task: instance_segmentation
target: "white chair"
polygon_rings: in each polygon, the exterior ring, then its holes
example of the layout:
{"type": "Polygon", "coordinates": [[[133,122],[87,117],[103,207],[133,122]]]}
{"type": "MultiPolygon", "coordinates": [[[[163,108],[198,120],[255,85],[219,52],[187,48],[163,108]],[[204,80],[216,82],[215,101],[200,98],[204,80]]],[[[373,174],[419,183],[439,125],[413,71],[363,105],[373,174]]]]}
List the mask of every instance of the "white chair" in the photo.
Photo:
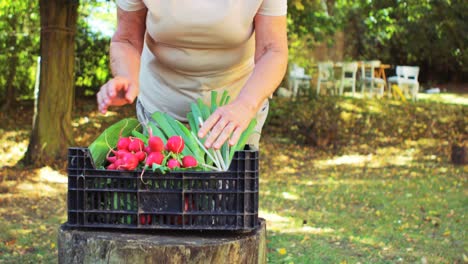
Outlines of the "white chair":
{"type": "Polygon", "coordinates": [[[321,86],[322,84],[326,86],[327,89],[331,84],[333,91],[336,95],[336,90],[334,76],[334,66],[333,62],[319,62],[318,65],[317,89],[317,95],[321,94],[320,93],[321,86]]]}
{"type": "Polygon", "coordinates": [[[358,67],[358,63],[356,62],[344,62],[342,65],[342,69],[341,74],[339,94],[342,95],[345,87],[351,87],[353,97],[355,94],[356,82],[356,78],[358,67]]]}
{"type": "Polygon", "coordinates": [[[413,101],[417,101],[417,95],[419,90],[419,86],[418,77],[420,68],[417,66],[405,66],[398,65],[396,68],[396,76],[389,77],[387,80],[389,89],[391,92],[391,85],[396,84],[405,94],[405,96],[411,95],[413,101]]]}
{"type": "Polygon", "coordinates": [[[291,69],[289,73],[289,85],[292,91],[292,97],[297,97],[297,96],[299,92],[299,88],[304,87],[304,89],[310,89],[310,80],[313,78],[310,76],[305,74],[305,69],[295,64],[293,64],[291,69]]]}
{"type": "Polygon", "coordinates": [[[292,96],[292,92],[291,90],[284,87],[280,87],[275,91],[277,92],[275,92],[278,97],[283,98],[291,98],[292,96]]]}
{"type": "Polygon", "coordinates": [[[380,67],[381,62],[377,60],[371,61],[365,61],[361,62],[361,92],[364,96],[364,93],[369,92],[371,95],[376,94],[380,96],[383,96],[385,85],[384,79],[375,77],[375,72],[376,68],[380,67]]]}

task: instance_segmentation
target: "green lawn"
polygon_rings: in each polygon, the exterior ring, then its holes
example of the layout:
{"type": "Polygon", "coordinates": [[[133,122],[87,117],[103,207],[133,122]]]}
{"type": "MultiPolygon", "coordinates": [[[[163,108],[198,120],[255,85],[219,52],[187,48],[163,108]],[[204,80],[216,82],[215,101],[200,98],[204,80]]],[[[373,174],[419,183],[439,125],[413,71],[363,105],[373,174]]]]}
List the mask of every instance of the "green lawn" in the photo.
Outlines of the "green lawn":
{"type": "Polygon", "coordinates": [[[436,140],[410,141],[398,147],[376,149],[375,153],[365,155],[353,154],[320,158],[315,158],[312,149],[272,144],[264,148],[262,157],[268,156],[262,163],[260,207],[262,216],[267,219],[267,225],[269,232],[269,263],[426,263],[463,263],[466,259],[466,232],[467,222],[465,214],[467,208],[466,185],[466,168],[450,165],[445,154],[436,140]],[[272,154],[279,149],[285,150],[281,153],[272,154]]]}
{"type": "MultiPolygon", "coordinates": [[[[286,127],[282,127],[278,115],[296,122],[290,126],[297,126],[296,133],[305,127],[304,133],[328,131],[304,126],[299,122],[306,122],[309,117],[303,116],[297,122],[291,118],[309,110],[303,106],[290,108],[289,103],[275,101],[271,119],[266,126],[261,148],[260,217],[267,219],[268,237],[268,263],[468,263],[466,231],[468,223],[465,217],[468,208],[467,189],[467,166],[454,166],[450,161],[451,136],[467,130],[467,104],[447,104],[434,97],[405,105],[387,100],[367,100],[343,98],[324,103],[325,99],[302,102],[319,110],[315,120],[334,120],[328,116],[318,116],[329,107],[335,107],[332,112],[342,119],[336,139],[330,139],[323,133],[317,142],[304,144],[296,141],[298,137],[286,127]],[[366,123],[360,123],[351,117],[355,115],[363,116],[366,123]],[[392,114],[398,117],[398,121],[392,120],[392,114]],[[360,129],[361,136],[352,129],[360,129]],[[333,140],[337,141],[338,147],[334,146],[333,140]]],[[[14,164],[26,149],[30,123],[28,118],[19,125],[7,116],[0,115],[5,128],[0,129],[0,158],[7,163],[0,169],[0,263],[57,263],[57,229],[66,219],[66,173],[49,168],[33,169],[6,166],[14,164]]],[[[79,135],[77,145],[87,145],[100,128],[95,126],[105,118],[108,125],[120,117],[111,114],[107,117],[96,115],[93,108],[86,105],[78,107],[76,114],[88,118],[74,118],[74,126],[79,135]]],[[[466,97],[459,97],[460,102],[465,102],[466,97]]],[[[32,115],[24,111],[25,118],[32,115]]]]}

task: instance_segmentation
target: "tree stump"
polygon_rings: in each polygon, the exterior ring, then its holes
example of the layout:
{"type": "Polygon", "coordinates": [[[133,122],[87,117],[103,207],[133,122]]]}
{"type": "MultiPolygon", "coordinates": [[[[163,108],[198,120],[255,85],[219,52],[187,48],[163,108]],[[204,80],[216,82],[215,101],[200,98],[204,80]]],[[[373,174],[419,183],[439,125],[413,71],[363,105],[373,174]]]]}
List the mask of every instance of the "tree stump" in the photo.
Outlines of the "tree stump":
{"type": "Polygon", "coordinates": [[[220,231],[145,231],[141,230],[135,231],[122,230],[114,231],[87,229],[72,229],[63,224],[60,228],[58,238],[58,255],[59,263],[133,263],[212,263],[266,263],[266,225],[264,219],[259,219],[260,226],[255,230],[247,233],[220,231]]]}

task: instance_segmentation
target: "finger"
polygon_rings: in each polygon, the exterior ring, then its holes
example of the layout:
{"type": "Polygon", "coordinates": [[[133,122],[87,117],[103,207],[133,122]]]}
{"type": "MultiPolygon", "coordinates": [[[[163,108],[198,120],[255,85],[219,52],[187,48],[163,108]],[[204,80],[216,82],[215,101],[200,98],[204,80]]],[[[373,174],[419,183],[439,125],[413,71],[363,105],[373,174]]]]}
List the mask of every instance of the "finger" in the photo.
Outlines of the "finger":
{"type": "Polygon", "coordinates": [[[233,146],[234,145],[237,143],[243,131],[244,130],[240,127],[237,127],[232,134],[232,135],[229,141],[229,145],[233,146]]]}
{"type": "Polygon", "coordinates": [[[100,110],[101,112],[101,91],[99,91],[96,95],[96,100],[99,112],[100,110]]]}
{"type": "Polygon", "coordinates": [[[125,94],[128,90],[129,83],[127,79],[123,78],[116,77],[108,82],[108,93],[110,98],[114,98],[120,95],[121,95],[125,94]]]}
{"type": "Polygon", "coordinates": [[[235,128],[236,127],[234,123],[231,122],[226,126],[222,132],[218,137],[216,141],[213,146],[216,149],[220,149],[224,143],[228,140],[231,134],[235,128]]]}
{"type": "Polygon", "coordinates": [[[104,88],[104,90],[103,92],[110,98],[114,98],[116,95],[115,82],[114,80],[110,80],[103,88],[104,88]]]}
{"type": "Polygon", "coordinates": [[[129,103],[133,103],[133,102],[137,96],[138,94],[138,90],[134,88],[136,87],[130,86],[129,86],[127,90],[127,92],[125,96],[125,98],[129,103]]]}
{"type": "MultiPolygon", "coordinates": [[[[220,118],[221,117],[219,113],[215,111],[215,113],[214,113],[205,121],[204,122],[198,133],[198,137],[200,138],[204,138],[206,135],[218,121],[220,118]]],[[[197,121],[198,123],[198,120],[197,121]]]]}
{"type": "Polygon", "coordinates": [[[97,97],[98,109],[101,113],[105,114],[107,109],[106,104],[106,97],[103,92],[102,89],[99,93],[98,91],[97,97]]]}
{"type": "Polygon", "coordinates": [[[205,142],[205,147],[210,149],[214,141],[218,138],[221,133],[225,128],[228,122],[224,119],[221,118],[210,132],[205,142]]]}

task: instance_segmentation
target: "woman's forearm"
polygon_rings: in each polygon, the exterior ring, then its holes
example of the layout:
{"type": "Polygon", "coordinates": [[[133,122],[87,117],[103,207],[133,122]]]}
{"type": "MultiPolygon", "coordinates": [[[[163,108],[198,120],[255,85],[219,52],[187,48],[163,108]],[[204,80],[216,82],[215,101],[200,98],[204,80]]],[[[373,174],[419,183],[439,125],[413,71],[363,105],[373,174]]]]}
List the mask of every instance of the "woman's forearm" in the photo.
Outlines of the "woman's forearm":
{"type": "Polygon", "coordinates": [[[110,58],[111,68],[113,76],[120,76],[128,79],[133,84],[138,85],[140,62],[140,58],[144,43],[144,36],[146,28],[145,20],[146,22],[147,8],[131,12],[127,12],[119,8],[118,7],[117,14],[118,27],[111,40],[110,49],[110,58]]]}
{"type": "Polygon", "coordinates": [[[123,77],[127,79],[133,84],[139,87],[139,78],[140,62],[141,50],[140,50],[129,42],[112,41],[110,47],[110,66],[114,77],[118,76],[123,77]]]}
{"type": "Polygon", "coordinates": [[[256,36],[255,67],[253,72],[238,96],[237,99],[242,101],[246,105],[256,112],[260,108],[262,103],[277,89],[283,78],[287,68],[288,54],[288,50],[286,28],[286,17],[273,17],[257,15],[255,19],[256,36]]]}
{"type": "Polygon", "coordinates": [[[102,86],[97,94],[97,98],[98,108],[101,113],[106,113],[109,106],[119,106],[134,102],[139,93],[139,81],[140,59],[144,41],[144,36],[146,28],[145,22],[147,12],[146,8],[141,10],[128,12],[118,8],[117,13],[117,29],[111,40],[110,49],[110,65],[114,78],[112,78],[102,86]]]}
{"type": "Polygon", "coordinates": [[[273,49],[271,50],[267,50],[257,61],[255,65],[254,71],[239,94],[237,98],[243,101],[256,112],[258,111],[262,104],[269,96],[273,94],[281,82],[287,69],[287,60],[288,54],[287,49],[273,49]]]}

